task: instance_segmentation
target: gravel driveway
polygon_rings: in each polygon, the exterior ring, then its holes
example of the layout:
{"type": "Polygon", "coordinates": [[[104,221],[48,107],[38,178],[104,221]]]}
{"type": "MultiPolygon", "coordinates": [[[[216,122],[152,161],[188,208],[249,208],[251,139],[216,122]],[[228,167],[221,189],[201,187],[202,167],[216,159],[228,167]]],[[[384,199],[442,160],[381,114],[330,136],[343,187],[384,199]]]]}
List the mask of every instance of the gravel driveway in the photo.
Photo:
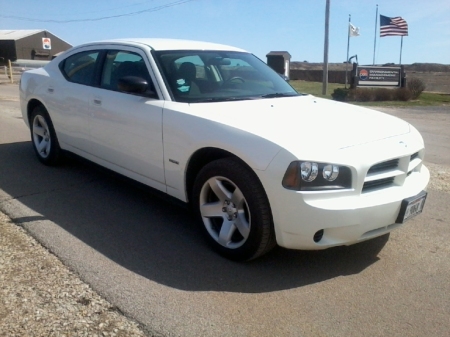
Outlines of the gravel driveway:
{"type": "Polygon", "coordinates": [[[61,263],[59,259],[42,246],[20,227],[11,222],[6,215],[0,213],[0,336],[10,337],[19,336],[126,336],[147,336],[137,323],[121,314],[118,309],[113,306],[97,294],[65,266],[61,263]]]}

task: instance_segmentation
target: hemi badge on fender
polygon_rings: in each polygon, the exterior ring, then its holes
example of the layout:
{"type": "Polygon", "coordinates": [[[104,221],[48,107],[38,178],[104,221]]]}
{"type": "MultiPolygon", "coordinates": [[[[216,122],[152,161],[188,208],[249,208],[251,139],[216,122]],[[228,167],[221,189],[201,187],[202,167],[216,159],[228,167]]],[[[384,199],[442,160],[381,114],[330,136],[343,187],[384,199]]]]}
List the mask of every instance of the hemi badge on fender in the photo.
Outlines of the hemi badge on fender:
{"type": "Polygon", "coordinates": [[[178,161],[171,159],[169,159],[169,162],[173,163],[178,165],[180,163],[178,161]]]}

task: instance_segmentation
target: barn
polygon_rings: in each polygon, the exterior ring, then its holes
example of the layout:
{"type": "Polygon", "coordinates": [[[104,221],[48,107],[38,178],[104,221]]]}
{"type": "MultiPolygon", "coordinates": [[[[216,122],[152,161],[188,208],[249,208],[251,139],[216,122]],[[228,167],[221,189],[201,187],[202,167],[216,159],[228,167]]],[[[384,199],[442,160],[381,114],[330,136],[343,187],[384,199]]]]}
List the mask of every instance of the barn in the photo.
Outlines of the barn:
{"type": "Polygon", "coordinates": [[[51,60],[55,55],[72,47],[70,44],[49,32],[45,30],[0,30],[0,64],[6,64],[9,60],[13,62],[19,60],[51,60]]]}

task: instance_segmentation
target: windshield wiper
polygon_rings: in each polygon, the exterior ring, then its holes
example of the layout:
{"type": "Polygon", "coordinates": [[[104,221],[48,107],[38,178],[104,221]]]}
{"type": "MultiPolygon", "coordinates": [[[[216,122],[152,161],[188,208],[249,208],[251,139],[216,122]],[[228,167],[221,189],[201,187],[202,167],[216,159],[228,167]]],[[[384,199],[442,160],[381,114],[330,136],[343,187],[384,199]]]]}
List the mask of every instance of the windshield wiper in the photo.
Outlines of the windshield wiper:
{"type": "Polygon", "coordinates": [[[233,101],[250,100],[257,99],[253,97],[212,97],[208,98],[206,98],[195,100],[189,103],[194,103],[213,102],[218,102],[233,101]]]}
{"type": "Polygon", "coordinates": [[[298,94],[294,93],[272,93],[270,94],[263,95],[260,97],[265,98],[270,98],[287,97],[298,96],[298,94]]]}

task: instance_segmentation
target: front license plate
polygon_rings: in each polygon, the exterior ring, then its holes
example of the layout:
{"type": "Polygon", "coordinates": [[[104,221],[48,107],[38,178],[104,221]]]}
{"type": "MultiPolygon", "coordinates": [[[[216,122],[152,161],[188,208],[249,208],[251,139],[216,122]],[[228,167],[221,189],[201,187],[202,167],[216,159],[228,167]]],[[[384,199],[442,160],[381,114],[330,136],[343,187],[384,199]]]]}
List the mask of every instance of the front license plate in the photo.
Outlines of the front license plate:
{"type": "Polygon", "coordinates": [[[400,212],[396,221],[396,223],[403,223],[408,220],[421,213],[423,209],[427,195],[427,192],[423,191],[417,195],[417,196],[405,199],[402,202],[400,212]]]}

